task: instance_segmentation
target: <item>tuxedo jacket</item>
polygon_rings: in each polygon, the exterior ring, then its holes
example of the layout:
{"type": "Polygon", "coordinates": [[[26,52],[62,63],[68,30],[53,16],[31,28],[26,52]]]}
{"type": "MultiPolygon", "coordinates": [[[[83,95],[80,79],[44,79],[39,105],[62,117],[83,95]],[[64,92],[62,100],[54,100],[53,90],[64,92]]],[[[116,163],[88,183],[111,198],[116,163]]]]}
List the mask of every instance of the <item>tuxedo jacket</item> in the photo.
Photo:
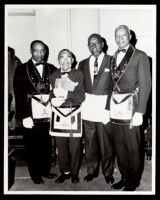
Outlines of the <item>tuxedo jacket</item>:
{"type": "MultiPolygon", "coordinates": [[[[68,106],[71,101],[72,105],[80,105],[85,99],[85,95],[83,81],[83,74],[82,72],[78,70],[73,68],[68,75],[68,77],[71,81],[75,82],[79,82],[78,83],[77,87],[76,85],[73,91],[68,91],[67,98],[65,101],[66,102],[62,105],[67,105],[68,103],[68,106]]],[[[51,84],[53,90],[55,87],[55,83],[56,79],[62,78],[61,77],[61,72],[59,68],[58,70],[50,75],[49,80],[50,84],[51,84]]],[[[50,98],[55,97],[53,93],[53,91],[51,91],[51,93],[50,98]]]]}
{"type": "Polygon", "coordinates": [[[84,60],[79,63],[78,69],[82,71],[84,75],[84,84],[85,92],[90,94],[99,95],[107,95],[109,91],[109,87],[110,81],[109,82],[110,76],[110,58],[112,58],[108,55],[104,55],[101,65],[98,72],[98,76],[95,81],[93,85],[92,82],[91,78],[90,71],[89,61],[90,57],[84,60]]]}
{"type": "MultiPolygon", "coordinates": [[[[137,112],[143,113],[144,114],[146,109],[146,105],[148,100],[151,89],[151,84],[150,65],[149,60],[145,52],[142,51],[134,48],[131,44],[130,46],[128,49],[128,50],[132,50],[133,48],[133,54],[124,73],[123,73],[121,77],[117,83],[116,91],[122,93],[128,93],[134,91],[138,86],[139,90],[138,95],[138,101],[135,110],[137,112]],[[120,91],[117,89],[118,87],[120,90],[120,91]]],[[[112,80],[112,91],[115,86],[112,80]]],[[[109,110],[109,97],[108,99],[107,107],[109,110]]],[[[125,61],[125,55],[121,62],[122,62],[124,58],[125,61]]]]}
{"type": "Polygon", "coordinates": [[[57,68],[55,66],[48,63],[45,63],[44,65],[43,76],[43,80],[40,76],[38,71],[33,63],[31,59],[29,61],[25,63],[18,66],[17,67],[14,75],[13,84],[15,96],[16,108],[16,117],[18,121],[22,121],[23,119],[28,117],[32,117],[31,102],[29,96],[29,95],[44,94],[49,94],[49,77],[52,72],[57,70],[57,68]],[[38,88],[38,84],[42,81],[44,83],[44,87],[43,90],[38,88]]]}

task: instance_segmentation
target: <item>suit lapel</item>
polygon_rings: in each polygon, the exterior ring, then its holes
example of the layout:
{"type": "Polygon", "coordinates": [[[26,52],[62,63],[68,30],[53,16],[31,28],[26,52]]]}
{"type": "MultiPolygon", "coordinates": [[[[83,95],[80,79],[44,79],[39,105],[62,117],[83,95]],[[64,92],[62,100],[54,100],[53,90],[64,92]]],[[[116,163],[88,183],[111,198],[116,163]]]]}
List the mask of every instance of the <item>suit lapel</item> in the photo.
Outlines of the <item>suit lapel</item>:
{"type": "Polygon", "coordinates": [[[60,67],[57,71],[58,77],[56,78],[61,78],[61,71],[60,67]]]}
{"type": "Polygon", "coordinates": [[[26,65],[26,69],[28,77],[31,83],[36,90],[40,93],[45,93],[49,88],[49,67],[48,69],[47,64],[44,68],[43,77],[44,75],[43,79],[39,77],[37,73],[39,72],[36,73],[36,68],[33,63],[32,60],[29,60],[26,65]]]}
{"type": "Polygon", "coordinates": [[[101,73],[102,72],[103,72],[106,66],[107,60],[107,59],[106,55],[104,55],[101,65],[98,72],[98,77],[101,73]]]}
{"type": "Polygon", "coordinates": [[[86,77],[89,77],[85,80],[87,80],[87,85],[91,87],[89,88],[92,88],[92,81],[90,71],[90,66],[89,61],[90,57],[89,57],[86,62],[84,70],[85,69],[86,70],[85,73],[86,73],[86,77]]]}
{"type": "Polygon", "coordinates": [[[131,44],[126,54],[118,66],[117,68],[115,60],[116,57],[114,55],[112,60],[111,63],[111,75],[114,82],[114,88],[117,87],[118,87],[118,83],[119,81],[123,76],[123,75],[128,67],[128,65],[132,58],[135,51],[135,49],[131,44]]]}
{"type": "Polygon", "coordinates": [[[95,88],[98,82],[102,72],[103,72],[106,66],[107,60],[107,59],[106,55],[104,55],[101,65],[98,72],[98,76],[97,76],[95,81],[94,82],[94,86],[95,88]]]}

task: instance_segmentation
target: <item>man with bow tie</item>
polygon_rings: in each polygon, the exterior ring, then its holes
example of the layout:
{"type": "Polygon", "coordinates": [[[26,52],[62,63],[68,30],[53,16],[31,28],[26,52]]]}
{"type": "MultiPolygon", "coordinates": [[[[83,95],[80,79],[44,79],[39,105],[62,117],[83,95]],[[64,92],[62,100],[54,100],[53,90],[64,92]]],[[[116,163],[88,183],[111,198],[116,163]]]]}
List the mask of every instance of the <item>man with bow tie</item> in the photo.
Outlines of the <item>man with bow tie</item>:
{"type": "Polygon", "coordinates": [[[31,43],[30,49],[31,53],[31,59],[27,62],[17,67],[15,72],[14,79],[14,88],[16,104],[16,119],[22,122],[22,124],[25,129],[25,133],[24,137],[26,145],[26,152],[29,172],[32,179],[35,184],[39,184],[44,182],[42,177],[49,178],[53,178],[57,175],[50,173],[52,161],[52,149],[51,138],[49,134],[49,120],[48,116],[43,116],[39,109],[33,109],[37,106],[41,106],[40,109],[44,110],[44,114],[46,114],[46,106],[43,98],[49,96],[49,76],[52,72],[58,70],[54,66],[44,61],[46,53],[46,44],[39,40],[36,40],[31,43]],[[36,102],[35,106],[33,106],[33,102],[36,102]]]}
{"type": "Polygon", "coordinates": [[[114,55],[111,60],[111,69],[112,91],[110,97],[107,102],[107,106],[106,108],[110,110],[110,120],[112,125],[113,137],[114,146],[117,159],[118,167],[121,174],[121,180],[118,182],[112,185],[112,189],[122,189],[122,187],[124,191],[134,191],[139,186],[141,177],[141,168],[142,162],[140,146],[141,143],[140,138],[140,131],[139,127],[143,122],[143,116],[145,112],[147,103],[151,88],[151,82],[149,60],[145,52],[139,50],[134,48],[130,43],[131,36],[129,28],[125,25],[119,25],[115,30],[115,40],[119,48],[114,55]]]}
{"type": "Polygon", "coordinates": [[[83,73],[77,69],[71,68],[74,61],[73,55],[71,51],[67,49],[62,49],[58,55],[58,59],[60,67],[57,71],[51,74],[49,78],[52,90],[51,91],[50,96],[52,104],[55,109],[53,111],[55,117],[55,112],[57,111],[67,115],[69,115],[65,117],[61,115],[57,115],[53,120],[57,127],[52,131],[50,131],[50,134],[56,137],[56,143],[58,151],[58,158],[59,168],[61,173],[59,177],[54,181],[57,183],[63,183],[67,179],[71,179],[71,183],[79,183],[79,176],[78,178],[80,160],[81,146],[81,134],[78,133],[80,128],[82,134],[82,126],[81,120],[79,116],[75,115],[73,111],[78,109],[85,98],[85,95],[83,83],[83,73]],[[74,124],[78,124],[77,126],[74,124]]]}
{"type": "Polygon", "coordinates": [[[99,34],[91,34],[88,39],[88,47],[91,54],[88,58],[84,60],[79,63],[79,69],[83,72],[84,76],[84,83],[86,98],[82,106],[82,115],[84,126],[84,138],[85,154],[87,166],[87,174],[84,178],[84,181],[91,181],[98,176],[100,160],[101,160],[102,173],[103,173],[106,183],[113,183],[114,179],[112,175],[113,173],[113,160],[112,143],[110,135],[111,133],[110,126],[109,122],[106,126],[103,123],[107,124],[108,120],[106,116],[109,112],[105,112],[105,103],[107,99],[108,94],[110,85],[109,86],[110,80],[109,82],[110,76],[110,55],[105,55],[102,51],[104,44],[102,38],[99,34]]]}

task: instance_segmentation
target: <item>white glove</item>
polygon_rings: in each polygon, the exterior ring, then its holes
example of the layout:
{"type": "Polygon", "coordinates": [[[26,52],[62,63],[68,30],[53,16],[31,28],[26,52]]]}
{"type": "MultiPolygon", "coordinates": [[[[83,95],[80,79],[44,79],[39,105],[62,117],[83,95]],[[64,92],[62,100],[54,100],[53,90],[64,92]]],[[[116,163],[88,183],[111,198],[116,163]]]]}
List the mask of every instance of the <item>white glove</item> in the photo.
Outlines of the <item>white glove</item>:
{"type": "Polygon", "coordinates": [[[52,105],[56,107],[60,107],[65,101],[64,102],[63,98],[52,98],[51,103],[52,105]]]}
{"type": "Polygon", "coordinates": [[[135,112],[132,118],[131,122],[131,126],[138,126],[142,125],[143,121],[143,117],[142,113],[136,112],[135,112]]]}
{"type": "Polygon", "coordinates": [[[33,121],[31,117],[27,117],[29,118],[24,118],[22,122],[24,127],[26,128],[30,128],[31,129],[34,125],[33,121]]]}
{"type": "Polygon", "coordinates": [[[110,120],[109,111],[110,110],[105,110],[104,113],[104,117],[102,123],[106,125],[110,120]]]}
{"type": "Polygon", "coordinates": [[[67,98],[67,96],[68,92],[62,88],[61,83],[59,83],[58,86],[58,88],[55,88],[53,91],[55,96],[58,97],[65,99],[67,98]]]}

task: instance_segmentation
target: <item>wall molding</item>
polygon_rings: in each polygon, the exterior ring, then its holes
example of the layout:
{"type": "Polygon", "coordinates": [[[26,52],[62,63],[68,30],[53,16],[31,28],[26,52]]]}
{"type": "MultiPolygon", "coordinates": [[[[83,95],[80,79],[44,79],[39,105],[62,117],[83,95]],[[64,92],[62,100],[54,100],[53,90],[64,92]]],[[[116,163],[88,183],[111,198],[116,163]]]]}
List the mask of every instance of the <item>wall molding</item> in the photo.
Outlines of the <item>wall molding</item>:
{"type": "Polygon", "coordinates": [[[36,14],[35,10],[33,9],[10,9],[12,10],[8,10],[8,16],[35,16],[36,14]]]}

